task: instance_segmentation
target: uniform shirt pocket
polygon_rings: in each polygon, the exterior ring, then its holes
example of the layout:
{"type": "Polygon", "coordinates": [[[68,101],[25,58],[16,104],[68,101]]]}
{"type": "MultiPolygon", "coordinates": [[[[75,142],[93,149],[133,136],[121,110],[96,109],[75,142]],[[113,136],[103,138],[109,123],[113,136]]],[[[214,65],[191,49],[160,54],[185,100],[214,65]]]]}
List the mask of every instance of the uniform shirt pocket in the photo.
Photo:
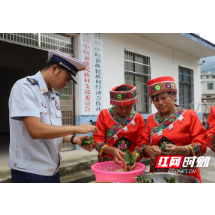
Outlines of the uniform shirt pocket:
{"type": "Polygon", "coordinates": [[[62,126],[62,118],[61,111],[56,111],[53,118],[52,119],[52,123],[53,125],[62,126]]]}
{"type": "Polygon", "coordinates": [[[48,112],[44,111],[45,110],[40,110],[40,118],[41,122],[48,124],[50,124],[49,115],[48,117],[48,112]]]}

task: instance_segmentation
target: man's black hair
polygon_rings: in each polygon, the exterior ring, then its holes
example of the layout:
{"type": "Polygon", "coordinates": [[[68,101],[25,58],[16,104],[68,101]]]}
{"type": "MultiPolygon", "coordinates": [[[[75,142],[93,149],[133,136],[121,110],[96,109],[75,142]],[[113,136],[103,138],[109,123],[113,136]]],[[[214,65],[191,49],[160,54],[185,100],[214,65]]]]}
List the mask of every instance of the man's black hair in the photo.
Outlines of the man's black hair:
{"type": "Polygon", "coordinates": [[[51,61],[48,61],[42,69],[42,70],[46,70],[55,65],[56,64],[58,66],[60,70],[64,69],[65,71],[65,68],[59,65],[58,65],[55,63],[51,61]]]}
{"type": "Polygon", "coordinates": [[[116,87],[115,91],[130,91],[132,88],[128,86],[121,86],[117,88],[116,87]]]}

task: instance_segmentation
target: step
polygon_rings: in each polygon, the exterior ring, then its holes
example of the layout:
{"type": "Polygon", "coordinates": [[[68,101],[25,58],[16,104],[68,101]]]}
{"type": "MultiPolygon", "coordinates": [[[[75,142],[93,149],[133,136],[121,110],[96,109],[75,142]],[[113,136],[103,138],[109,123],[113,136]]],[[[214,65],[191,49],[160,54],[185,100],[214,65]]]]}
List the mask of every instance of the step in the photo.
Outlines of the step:
{"type": "Polygon", "coordinates": [[[82,170],[87,170],[91,169],[91,166],[99,161],[98,160],[96,157],[95,159],[89,160],[83,160],[80,162],[74,162],[72,163],[68,162],[62,163],[62,164],[59,170],[60,176],[62,176],[70,174],[77,172],[84,171],[82,170]]]}
{"type": "MultiPolygon", "coordinates": [[[[82,172],[86,170],[90,170],[92,165],[98,162],[98,159],[96,158],[94,158],[90,160],[84,160],[83,158],[81,162],[73,162],[69,161],[63,162],[59,170],[60,176],[62,177],[67,175],[74,174],[77,172],[82,172]]],[[[0,183],[11,183],[11,177],[10,172],[12,171],[8,170],[10,171],[6,171],[4,174],[0,175],[2,176],[0,179],[0,183]]]]}
{"type": "Polygon", "coordinates": [[[81,171],[75,172],[71,174],[65,175],[60,177],[60,183],[86,183],[91,182],[96,180],[95,177],[95,175],[93,171],[91,170],[83,170],[81,171]]]}
{"type": "Polygon", "coordinates": [[[11,183],[12,182],[11,175],[9,175],[3,178],[0,178],[0,183],[11,183]]]}
{"type": "MultiPolygon", "coordinates": [[[[97,158],[93,158],[92,156],[91,160],[86,159],[82,159],[81,162],[68,161],[64,162],[63,162],[59,170],[60,175],[61,183],[85,183],[96,180],[95,179],[95,176],[93,171],[91,170],[91,166],[96,163],[98,162],[97,158]]],[[[0,179],[0,183],[11,183],[11,179],[10,170],[9,172],[5,172],[4,177],[1,177],[0,179]]],[[[142,159],[140,162],[146,165],[146,171],[149,171],[149,164],[150,160],[148,159],[142,159]]]]}

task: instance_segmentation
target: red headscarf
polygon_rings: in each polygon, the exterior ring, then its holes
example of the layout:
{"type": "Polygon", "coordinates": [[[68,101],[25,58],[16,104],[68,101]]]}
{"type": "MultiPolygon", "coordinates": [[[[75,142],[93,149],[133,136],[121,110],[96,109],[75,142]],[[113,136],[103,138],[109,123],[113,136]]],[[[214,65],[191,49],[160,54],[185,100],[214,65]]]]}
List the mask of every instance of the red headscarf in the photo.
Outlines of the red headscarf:
{"type": "Polygon", "coordinates": [[[172,91],[177,92],[177,90],[174,78],[169,76],[162,76],[164,77],[159,77],[155,79],[150,80],[147,84],[149,95],[149,97],[151,97],[156,94],[160,94],[159,93],[172,91]]]}
{"type": "Polygon", "coordinates": [[[110,90],[110,104],[113,105],[120,106],[124,106],[128,105],[135,104],[137,100],[137,94],[136,87],[131,85],[125,84],[121,84],[123,85],[117,86],[115,87],[110,90]],[[114,91],[121,86],[126,86],[131,87],[131,90],[127,91],[114,91]]]}

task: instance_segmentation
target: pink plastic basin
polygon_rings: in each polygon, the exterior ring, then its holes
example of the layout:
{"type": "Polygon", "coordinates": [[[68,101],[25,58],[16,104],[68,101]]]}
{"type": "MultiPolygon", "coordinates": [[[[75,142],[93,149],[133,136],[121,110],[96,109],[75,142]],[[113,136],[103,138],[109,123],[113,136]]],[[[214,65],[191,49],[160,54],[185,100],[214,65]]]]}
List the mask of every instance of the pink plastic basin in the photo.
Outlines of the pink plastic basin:
{"type": "Polygon", "coordinates": [[[96,181],[106,181],[110,182],[129,183],[134,183],[134,177],[140,175],[145,169],[146,168],[144,164],[136,162],[136,167],[134,171],[122,172],[115,172],[115,171],[120,169],[123,167],[120,165],[114,164],[114,161],[105,161],[107,162],[102,162],[92,165],[91,169],[94,171],[95,175],[96,181]]]}

